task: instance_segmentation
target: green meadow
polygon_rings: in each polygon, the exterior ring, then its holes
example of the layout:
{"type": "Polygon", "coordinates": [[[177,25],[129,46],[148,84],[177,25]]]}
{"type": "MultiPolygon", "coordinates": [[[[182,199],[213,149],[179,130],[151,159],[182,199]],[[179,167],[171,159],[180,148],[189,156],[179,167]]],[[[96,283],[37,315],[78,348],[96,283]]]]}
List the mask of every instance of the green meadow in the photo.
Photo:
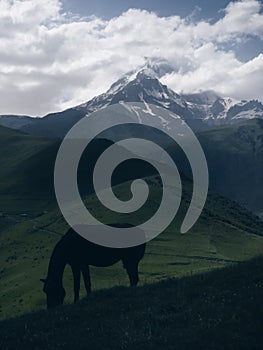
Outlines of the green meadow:
{"type": "MultiPolygon", "coordinates": [[[[177,278],[201,273],[250,259],[255,256],[263,254],[262,222],[255,216],[233,202],[222,197],[210,194],[204,211],[197,223],[187,234],[180,234],[180,225],[187,209],[191,187],[191,182],[184,181],[185,194],[177,215],[166,231],[147,244],[146,254],[140,264],[140,285],[157,282],[169,278],[177,278]]],[[[68,228],[66,222],[57,208],[43,211],[36,207],[32,200],[32,211],[28,209],[25,213],[17,207],[15,211],[2,214],[1,218],[2,226],[0,237],[1,285],[1,319],[10,318],[29,312],[45,308],[45,296],[42,290],[42,285],[39,279],[46,276],[49,259],[55,245],[68,228]]],[[[116,286],[128,286],[128,278],[120,263],[106,268],[99,268],[91,267],[92,290],[106,289],[116,286]]],[[[148,217],[157,209],[162,190],[157,176],[147,178],[150,187],[151,197],[151,205],[145,204],[144,209],[135,215],[132,222],[136,224],[148,217]]],[[[85,204],[97,218],[106,223],[123,222],[128,221],[126,215],[121,216],[103,208],[93,194],[85,198],[85,204]]],[[[72,303],[73,297],[73,283],[70,268],[67,268],[64,277],[64,284],[67,292],[66,303],[72,303]]],[[[118,197],[123,199],[128,198],[130,182],[126,182],[115,187],[115,192],[118,197]]],[[[82,284],[81,296],[85,297],[84,288],[82,284]]]]}
{"type": "MultiPolygon", "coordinates": [[[[168,349],[174,349],[175,342],[180,349],[257,349],[256,345],[262,338],[259,326],[262,322],[262,287],[263,223],[259,217],[232,200],[210,191],[202,214],[190,231],[185,234],[179,232],[192,196],[192,182],[182,174],[183,194],[178,212],[171,223],[162,234],[147,243],[146,252],[139,266],[139,288],[129,288],[128,277],[121,263],[105,268],[91,267],[92,294],[86,298],[83,283],[81,287],[81,300],[73,306],[73,281],[70,267],[66,268],[63,281],[66,292],[65,306],[46,312],[46,302],[40,279],[46,277],[50,256],[55,245],[69,228],[56,204],[53,188],[53,167],[59,142],[38,138],[0,127],[1,161],[3,165],[0,174],[0,343],[0,349],[72,349],[78,337],[79,349],[134,349],[159,349],[164,346],[168,349]]],[[[149,187],[149,198],[143,207],[132,215],[118,214],[107,209],[100,203],[82,174],[79,179],[82,197],[87,208],[102,223],[125,223],[140,224],[150,218],[158,209],[162,196],[162,184],[158,175],[141,167],[138,176],[145,179],[149,187]]],[[[135,177],[138,163],[132,163],[124,175],[115,177],[113,190],[118,199],[127,200],[131,197],[131,180],[135,177]]],[[[89,172],[101,151],[109,143],[104,140],[102,144],[94,144],[92,156],[83,163],[83,169],[89,172]]]]}

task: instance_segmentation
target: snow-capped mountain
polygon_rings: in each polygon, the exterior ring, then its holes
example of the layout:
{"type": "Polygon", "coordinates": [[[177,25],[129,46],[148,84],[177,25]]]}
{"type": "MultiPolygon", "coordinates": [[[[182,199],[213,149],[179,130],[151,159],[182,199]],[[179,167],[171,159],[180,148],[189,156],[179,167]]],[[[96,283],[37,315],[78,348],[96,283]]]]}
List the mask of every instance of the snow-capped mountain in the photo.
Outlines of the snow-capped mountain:
{"type": "Polygon", "coordinates": [[[153,69],[149,68],[145,68],[137,72],[131,72],[113,84],[107,92],[94,98],[94,99],[75,108],[81,110],[86,110],[86,114],[88,114],[110,105],[122,102],[145,102],[149,104],[153,104],[170,110],[179,115],[185,119],[194,117],[188,107],[187,102],[179,95],[164,85],[157,79],[157,75],[153,69]]]}
{"type": "Polygon", "coordinates": [[[231,124],[242,121],[257,118],[263,118],[263,104],[256,100],[252,100],[248,101],[244,100],[240,101],[229,97],[220,97],[215,93],[211,91],[207,91],[199,93],[190,95],[181,95],[186,100],[188,108],[193,114],[195,118],[201,118],[206,124],[210,125],[214,125],[231,124]]]}
{"type": "Polygon", "coordinates": [[[41,118],[25,118],[10,116],[10,122],[8,116],[0,116],[0,125],[8,126],[32,134],[51,137],[63,137],[68,130],[80,119],[94,112],[113,104],[129,102],[140,102],[146,104],[156,105],[172,112],[183,119],[196,131],[216,125],[226,124],[230,124],[254,118],[263,118],[263,107],[262,103],[256,100],[246,101],[238,101],[231,98],[227,98],[220,96],[212,91],[202,91],[198,93],[180,95],[165,85],[161,83],[161,77],[172,71],[172,67],[165,62],[153,62],[143,67],[138,71],[130,72],[120,79],[111,85],[108,91],[94,98],[87,102],[59,113],[53,113],[41,118]]]}
{"type": "Polygon", "coordinates": [[[247,100],[238,101],[234,99],[230,98],[218,98],[214,103],[211,108],[210,112],[204,120],[214,123],[212,122],[222,123],[232,123],[250,119],[259,118],[263,118],[263,104],[257,100],[245,101],[247,100]]]}

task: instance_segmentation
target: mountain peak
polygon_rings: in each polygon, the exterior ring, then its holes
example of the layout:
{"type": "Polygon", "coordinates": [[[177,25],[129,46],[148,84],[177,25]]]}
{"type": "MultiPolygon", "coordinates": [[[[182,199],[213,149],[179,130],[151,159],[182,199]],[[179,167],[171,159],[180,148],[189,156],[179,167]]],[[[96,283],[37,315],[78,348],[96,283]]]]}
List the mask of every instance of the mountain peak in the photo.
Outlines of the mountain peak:
{"type": "Polygon", "coordinates": [[[137,75],[136,73],[136,78],[137,80],[148,79],[158,79],[158,75],[157,74],[153,69],[149,67],[150,68],[144,68],[138,71],[137,75]]]}
{"type": "MultiPolygon", "coordinates": [[[[199,91],[194,93],[182,94],[178,94],[160,82],[160,78],[174,70],[167,61],[155,59],[146,61],[146,63],[138,69],[128,73],[111,85],[110,89],[104,93],[95,97],[87,102],[59,113],[53,113],[41,119],[41,125],[48,124],[52,121],[52,125],[61,124],[61,117],[57,118],[58,115],[63,115],[64,125],[61,129],[61,136],[73,124],[83,117],[110,105],[126,102],[143,103],[147,109],[149,105],[155,105],[164,108],[181,117],[196,130],[204,129],[204,125],[216,125],[236,122],[255,118],[259,118],[263,119],[263,106],[261,102],[255,100],[247,101],[238,101],[232,98],[223,97],[212,91],[199,91]]],[[[28,132],[34,129],[33,121],[27,119],[22,121],[17,118],[7,118],[0,115],[0,125],[5,125],[6,121],[10,125],[11,119],[15,119],[15,124],[20,128],[28,132]]],[[[38,134],[43,135],[41,129],[38,134]]]]}
{"type": "Polygon", "coordinates": [[[137,69],[131,71],[127,73],[121,78],[112,84],[109,89],[106,93],[109,94],[118,92],[118,90],[122,88],[126,85],[135,80],[139,82],[143,80],[152,79],[158,80],[165,75],[174,71],[173,67],[169,63],[169,62],[163,59],[157,58],[147,58],[146,56],[145,60],[146,60],[145,64],[144,64],[137,69]]]}
{"type": "Polygon", "coordinates": [[[145,67],[138,70],[129,72],[124,76],[111,85],[110,89],[105,93],[108,95],[114,95],[118,93],[123,90],[135,85],[141,85],[141,88],[145,87],[146,88],[152,89],[154,84],[154,89],[163,89],[162,86],[163,86],[158,79],[158,74],[152,68],[143,66],[145,67]]]}
{"type": "Polygon", "coordinates": [[[158,80],[160,77],[159,72],[156,67],[151,66],[148,62],[147,64],[143,66],[136,70],[131,71],[129,72],[112,84],[107,92],[107,94],[112,94],[117,92],[132,81],[136,81],[140,82],[146,79],[153,79],[158,80]]]}

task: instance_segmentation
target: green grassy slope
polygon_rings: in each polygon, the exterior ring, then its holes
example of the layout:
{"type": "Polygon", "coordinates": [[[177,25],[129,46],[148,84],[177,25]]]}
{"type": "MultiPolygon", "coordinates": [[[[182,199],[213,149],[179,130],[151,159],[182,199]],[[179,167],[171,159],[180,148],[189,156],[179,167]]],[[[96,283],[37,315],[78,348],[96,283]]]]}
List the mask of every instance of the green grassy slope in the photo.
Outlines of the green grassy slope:
{"type": "Polygon", "coordinates": [[[2,350],[39,349],[48,350],[59,349],[93,349],[100,350],[116,349],[139,350],[164,348],[168,350],[180,349],[184,350],[188,349],[241,350],[258,350],[262,348],[263,335],[262,331],[263,311],[262,305],[263,291],[263,266],[263,257],[245,263],[218,270],[211,273],[177,279],[172,279],[136,288],[126,288],[118,287],[93,293],[88,297],[74,305],[59,307],[53,310],[36,312],[25,316],[0,322],[0,346],[2,350]]]}
{"type": "MultiPolygon", "coordinates": [[[[6,212],[11,213],[31,212],[34,207],[37,216],[42,210],[54,208],[55,201],[53,179],[54,168],[56,156],[61,140],[52,140],[30,136],[21,132],[9,129],[4,127],[0,127],[0,144],[1,152],[0,159],[1,163],[0,180],[0,213],[6,212]]],[[[99,155],[112,144],[109,140],[100,139],[92,141],[83,154],[79,165],[78,180],[81,193],[86,194],[93,192],[92,179],[93,169],[99,155]]],[[[119,183],[134,177],[135,169],[141,166],[139,161],[133,161],[128,166],[126,170],[118,173],[114,177],[113,184],[119,183]]],[[[144,170],[140,173],[143,175],[149,174],[153,172],[151,167],[144,166],[144,170]]]]}
{"type": "Polygon", "coordinates": [[[244,206],[260,214],[263,210],[263,121],[259,119],[255,119],[244,123],[219,128],[205,132],[200,133],[198,137],[204,149],[209,168],[210,180],[210,186],[219,193],[239,202],[244,206]]]}
{"type": "MultiPolygon", "coordinates": [[[[37,178],[41,180],[41,176],[45,175],[52,166],[51,163],[48,168],[46,163],[45,165],[41,156],[38,163],[32,163],[32,159],[37,159],[39,154],[47,154],[52,150],[54,155],[58,145],[57,141],[36,137],[3,127],[0,127],[0,146],[1,150],[0,157],[1,166],[0,173],[0,213],[11,212],[26,212],[35,208],[36,213],[50,205],[50,199],[53,195],[45,191],[46,185],[39,181],[39,186],[38,190],[32,187],[37,178]],[[45,171],[42,170],[46,166],[47,170],[45,171]]],[[[0,231],[2,221],[0,216],[0,231]]]]}
{"type": "MultiPolygon", "coordinates": [[[[1,303],[0,318],[12,317],[46,307],[39,278],[45,277],[49,260],[53,247],[67,229],[66,224],[55,204],[51,189],[52,185],[53,164],[59,143],[43,139],[37,139],[12,130],[1,128],[2,136],[1,141],[6,152],[0,156],[7,162],[4,169],[7,173],[0,173],[0,281],[1,285],[0,292],[1,303]]],[[[235,203],[219,196],[209,195],[205,210],[195,227],[185,235],[178,234],[179,228],[188,206],[192,191],[192,183],[184,179],[184,195],[180,210],[176,218],[163,234],[148,244],[146,254],[140,266],[141,284],[154,282],[171,277],[176,277],[198,273],[248,259],[257,255],[263,254],[262,222],[255,216],[235,203]]],[[[142,222],[153,214],[159,205],[162,192],[158,176],[147,177],[150,188],[150,200],[141,211],[137,212],[133,217],[119,216],[103,208],[92,195],[87,195],[91,189],[82,192],[86,195],[85,204],[102,222],[132,222],[136,224],[142,222]]],[[[128,279],[120,264],[102,269],[92,268],[93,289],[109,288],[118,285],[128,285],[128,279]]],[[[120,198],[130,198],[130,183],[122,183],[113,189],[120,198]]],[[[66,302],[72,302],[72,278],[68,268],[64,280],[67,293],[66,302]]],[[[116,175],[116,183],[135,175],[136,164],[132,163],[121,176],[116,175]]],[[[107,143],[104,139],[103,144],[95,145],[89,165],[89,171],[101,150],[107,143]]],[[[144,168],[138,176],[146,175],[151,169],[144,168]]],[[[85,180],[80,177],[80,186],[84,185],[85,180]]]]}
{"type": "MultiPolygon", "coordinates": [[[[231,264],[236,261],[243,261],[263,253],[263,226],[261,221],[235,203],[218,196],[209,196],[206,207],[199,221],[189,233],[183,235],[178,233],[180,225],[187,209],[190,193],[191,183],[184,182],[185,193],[179,213],[173,223],[169,226],[165,232],[147,245],[146,254],[140,265],[140,284],[156,282],[163,279],[193,274],[231,264]]],[[[45,308],[45,299],[39,279],[46,276],[49,258],[55,244],[67,229],[67,225],[58,210],[52,210],[40,216],[36,217],[18,218],[18,223],[3,230],[0,235],[1,292],[0,296],[2,301],[0,317],[5,318],[25,313],[31,311],[45,308]]],[[[91,274],[93,289],[109,288],[118,285],[128,285],[128,279],[120,263],[108,268],[91,268],[91,274]]],[[[150,177],[151,205],[147,205],[128,222],[138,223],[155,211],[162,191],[157,177],[150,177]]],[[[86,198],[85,203],[102,222],[127,222],[127,215],[120,216],[102,208],[92,194],[86,198]]],[[[69,269],[67,269],[64,280],[67,293],[66,302],[72,302],[72,277],[69,269]]],[[[127,189],[131,187],[128,182],[115,187],[116,194],[121,198],[127,197],[127,189]]],[[[82,285],[81,296],[85,295],[82,285]]]]}
{"type": "Polygon", "coordinates": [[[54,141],[48,139],[36,137],[22,133],[18,131],[4,127],[0,126],[0,143],[1,151],[0,155],[1,167],[1,176],[12,173],[17,166],[30,157],[54,142],[54,141]]]}

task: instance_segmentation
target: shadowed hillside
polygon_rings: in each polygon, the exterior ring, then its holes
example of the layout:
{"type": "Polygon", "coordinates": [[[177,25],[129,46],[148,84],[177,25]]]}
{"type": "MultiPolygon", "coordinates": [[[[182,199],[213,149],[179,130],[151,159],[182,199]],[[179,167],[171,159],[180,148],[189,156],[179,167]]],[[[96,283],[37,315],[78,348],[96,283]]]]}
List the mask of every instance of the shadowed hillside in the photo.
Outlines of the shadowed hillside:
{"type": "Polygon", "coordinates": [[[205,274],[177,279],[172,279],[134,289],[120,287],[96,292],[89,297],[73,305],[64,306],[53,310],[34,313],[15,319],[7,320],[0,323],[0,346],[2,350],[43,349],[94,349],[99,350],[116,349],[139,350],[152,349],[206,349],[225,350],[229,349],[252,350],[261,349],[263,340],[262,326],[263,316],[262,300],[263,296],[263,266],[263,257],[242,264],[205,274]]]}
{"type": "MultiPolygon", "coordinates": [[[[205,271],[216,269],[263,254],[263,224],[258,218],[233,202],[222,197],[209,195],[205,209],[195,226],[186,234],[181,235],[179,229],[189,204],[192,186],[190,182],[183,181],[184,195],[180,209],[174,221],[162,234],[147,244],[146,253],[139,266],[140,278],[140,285],[156,282],[167,278],[191,275],[205,271]]],[[[66,222],[58,209],[48,210],[35,217],[35,210],[33,207],[26,218],[13,213],[4,218],[14,221],[1,231],[0,240],[1,249],[0,253],[1,301],[0,318],[6,318],[45,308],[45,297],[39,279],[46,276],[50,256],[55,244],[68,229],[66,222]]],[[[108,268],[91,268],[92,290],[112,287],[118,285],[128,286],[128,278],[120,263],[108,268]]],[[[152,216],[158,207],[162,191],[158,176],[146,178],[150,186],[150,202],[128,219],[132,223],[137,224],[152,216]]],[[[106,223],[127,222],[127,214],[119,214],[105,209],[93,195],[85,197],[85,204],[99,220],[106,223]]],[[[66,302],[72,303],[73,283],[69,267],[65,272],[64,283],[67,293],[66,302]]],[[[130,182],[113,187],[114,191],[119,198],[124,199],[130,196],[130,182]]],[[[81,290],[81,298],[85,295],[84,289],[82,285],[81,290]]]]}
{"type": "MultiPolygon", "coordinates": [[[[249,121],[232,125],[218,127],[214,129],[198,133],[197,136],[203,148],[207,160],[209,171],[209,182],[210,190],[232,199],[236,201],[243,206],[256,213],[262,215],[263,209],[263,121],[259,119],[254,119],[249,121]]],[[[181,150],[175,146],[167,148],[176,160],[177,158],[177,163],[182,170],[187,176],[191,177],[191,170],[188,163],[181,150]]]]}
{"type": "MultiPolygon", "coordinates": [[[[0,318],[8,318],[45,308],[45,299],[39,279],[45,277],[51,252],[55,244],[66,231],[68,227],[56,205],[53,194],[53,168],[57,149],[59,142],[40,139],[7,129],[1,128],[6,152],[1,154],[2,160],[11,163],[9,174],[1,173],[0,252],[1,303],[0,318]]],[[[171,277],[179,277],[216,269],[263,254],[263,225],[259,218],[229,199],[213,194],[209,194],[204,211],[196,224],[188,234],[181,235],[179,230],[192,196],[192,183],[183,176],[183,196],[179,212],[174,220],[164,233],[148,244],[145,257],[140,266],[140,284],[153,283],[171,277]]],[[[97,140],[92,144],[90,155],[84,154],[79,167],[79,187],[86,206],[101,221],[105,223],[121,222],[142,223],[153,215],[159,206],[162,195],[162,184],[158,175],[146,176],[154,171],[140,161],[132,161],[116,169],[113,180],[113,190],[117,197],[124,200],[131,198],[130,182],[122,182],[138,177],[144,177],[149,185],[150,194],[147,203],[132,216],[120,215],[105,208],[95,197],[87,177],[91,172],[93,165],[100,154],[111,143],[106,140],[97,140]]],[[[128,286],[128,280],[120,264],[105,269],[91,268],[91,275],[93,290],[112,287],[117,285],[128,286]]],[[[72,302],[72,276],[67,269],[64,282],[67,293],[66,302],[72,302]]],[[[80,295],[83,297],[83,287],[80,295]]]]}
{"type": "Polygon", "coordinates": [[[204,149],[209,168],[210,180],[210,187],[219,193],[239,202],[242,205],[258,213],[263,213],[263,120],[255,119],[251,121],[232,126],[224,127],[201,133],[198,137],[204,149]]]}
{"type": "MultiPolygon", "coordinates": [[[[33,136],[17,131],[0,126],[0,143],[1,151],[0,160],[2,165],[0,175],[0,206],[5,211],[24,211],[31,210],[33,206],[39,211],[56,206],[54,190],[54,168],[57,152],[60,146],[61,140],[52,140],[33,136]]],[[[81,193],[86,195],[94,192],[92,181],[93,170],[98,158],[104,150],[112,144],[112,142],[104,139],[96,139],[91,142],[83,154],[79,165],[78,178],[78,182],[81,193]]],[[[126,168],[122,165],[122,171],[116,173],[113,178],[113,184],[117,184],[126,181],[139,175],[143,176],[155,173],[154,169],[146,163],[135,159],[126,165],[126,168]],[[138,167],[140,169],[138,174],[138,167]]]]}

